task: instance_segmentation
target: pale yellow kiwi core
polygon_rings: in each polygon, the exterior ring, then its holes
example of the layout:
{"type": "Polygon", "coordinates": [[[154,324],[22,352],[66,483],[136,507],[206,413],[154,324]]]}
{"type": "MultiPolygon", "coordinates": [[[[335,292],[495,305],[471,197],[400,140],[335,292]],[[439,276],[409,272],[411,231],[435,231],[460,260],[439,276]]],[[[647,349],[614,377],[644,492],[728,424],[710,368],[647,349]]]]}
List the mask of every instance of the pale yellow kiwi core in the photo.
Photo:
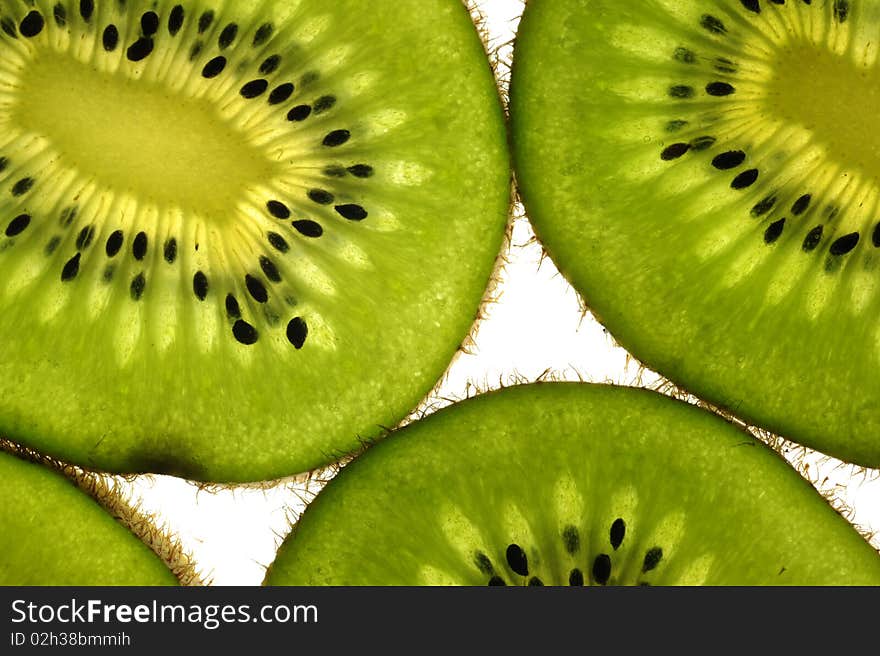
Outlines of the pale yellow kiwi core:
{"type": "Polygon", "coordinates": [[[168,89],[167,85],[132,78],[119,73],[102,72],[65,54],[43,50],[35,53],[20,81],[20,88],[12,108],[13,122],[28,131],[46,136],[68,164],[103,187],[149,200],[158,205],[174,205],[218,216],[228,216],[230,208],[243,198],[247,188],[274,177],[277,167],[262,150],[250,145],[242,134],[220,116],[212,101],[168,89]]]}
{"type": "Polygon", "coordinates": [[[875,66],[868,67],[859,65],[850,57],[843,57],[811,44],[804,43],[781,48],[774,54],[775,65],[766,100],[768,109],[774,117],[810,130],[814,140],[826,149],[826,157],[848,167],[862,168],[866,174],[875,177],[880,171],[880,136],[873,128],[873,118],[880,115],[880,70],[875,66]]]}

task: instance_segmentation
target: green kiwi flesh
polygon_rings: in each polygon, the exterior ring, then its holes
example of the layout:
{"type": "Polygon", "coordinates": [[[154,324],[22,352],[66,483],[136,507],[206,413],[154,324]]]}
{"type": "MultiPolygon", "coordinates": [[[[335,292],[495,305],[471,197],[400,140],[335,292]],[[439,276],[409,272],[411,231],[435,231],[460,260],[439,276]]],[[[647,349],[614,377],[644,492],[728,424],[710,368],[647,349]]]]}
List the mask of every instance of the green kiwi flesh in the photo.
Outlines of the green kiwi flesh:
{"type": "Polygon", "coordinates": [[[800,2],[652,0],[641,2],[535,0],[527,5],[516,42],[511,88],[512,138],[517,175],[526,209],[546,249],[606,327],[633,355],[696,395],[748,421],[839,458],[869,466],[880,466],[880,383],[880,292],[880,164],[875,115],[880,87],[876,34],[880,23],[880,3],[854,0],[800,2]]]}
{"type": "Polygon", "coordinates": [[[313,501],[283,545],[265,580],[269,585],[581,585],[585,584],[712,585],[877,585],[880,581],[880,555],[780,456],[750,435],[706,411],[646,390],[558,382],[511,388],[470,399],[400,430],[346,467],[313,501]]]}
{"type": "Polygon", "coordinates": [[[139,539],[113,517],[92,498],[76,487],[72,481],[46,466],[25,460],[0,450],[0,527],[0,585],[32,586],[87,585],[177,585],[178,581],[166,564],[139,539]]]}
{"type": "Polygon", "coordinates": [[[211,483],[268,480],[318,467],[356,449],[402,419],[440,377],[474,321],[503,238],[510,198],[510,175],[502,104],[476,26],[460,0],[364,3],[359,0],[197,1],[0,1],[0,343],[0,434],[64,461],[103,471],[168,473],[211,483]]]}

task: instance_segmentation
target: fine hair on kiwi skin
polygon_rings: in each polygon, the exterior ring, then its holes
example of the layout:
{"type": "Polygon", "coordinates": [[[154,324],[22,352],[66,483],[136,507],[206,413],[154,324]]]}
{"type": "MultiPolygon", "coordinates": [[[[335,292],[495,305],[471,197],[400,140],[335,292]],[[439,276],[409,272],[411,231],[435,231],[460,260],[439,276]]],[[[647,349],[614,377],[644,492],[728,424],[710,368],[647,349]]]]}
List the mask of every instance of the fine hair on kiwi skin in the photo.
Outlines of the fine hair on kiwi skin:
{"type": "Polygon", "coordinates": [[[211,584],[197,569],[191,555],[186,552],[178,539],[159,523],[155,516],[143,511],[118,484],[107,477],[69,465],[0,439],[0,456],[3,460],[5,482],[16,486],[6,490],[3,507],[16,514],[17,518],[7,517],[3,525],[4,538],[17,544],[14,553],[4,552],[0,574],[4,585],[93,585],[100,582],[111,585],[126,584],[151,585],[169,584],[168,577],[146,562],[143,555],[131,550],[130,543],[139,540],[163,563],[180,585],[195,586],[211,584]],[[110,517],[130,532],[128,538],[108,528],[101,515],[110,517]],[[112,558],[130,558],[131,575],[119,570],[119,564],[112,558]],[[108,541],[98,546],[90,538],[78,537],[83,530],[108,541]],[[113,552],[121,543],[126,545],[126,554],[113,552]],[[22,517],[29,518],[24,532],[18,520],[22,517]],[[81,500],[90,497],[101,509],[81,500]],[[102,563],[100,554],[105,551],[110,558],[102,563]],[[114,573],[110,574],[95,567],[113,569],[114,573]],[[21,545],[31,545],[30,555],[21,545]],[[90,568],[83,572],[76,572],[77,567],[90,568]],[[55,558],[51,562],[46,559],[47,553],[55,558]],[[88,553],[75,550],[89,547],[88,553]],[[73,493],[68,486],[79,488],[73,493]],[[63,477],[67,483],[58,484],[63,477]]]}
{"type": "Polygon", "coordinates": [[[241,2],[106,2],[0,3],[0,44],[9,51],[5,141],[0,141],[0,187],[8,186],[1,208],[10,219],[0,229],[0,268],[6,272],[0,291],[0,335],[13,346],[0,368],[0,379],[16,386],[0,394],[0,432],[13,440],[78,465],[121,473],[157,472],[208,482],[245,482],[288,476],[333,461],[400,421],[439,378],[473,321],[497,257],[509,209],[510,175],[502,104],[479,37],[466,7],[456,0],[380,4],[366,13],[357,1],[241,2]],[[447,82],[440,90],[432,82],[439,73],[447,82]]]}
{"type": "Polygon", "coordinates": [[[662,0],[637,5],[598,1],[585,4],[536,0],[527,5],[517,38],[511,89],[512,140],[518,184],[536,231],[558,266],[617,340],[640,360],[693,393],[748,422],[845,461],[875,468],[880,463],[874,374],[880,343],[875,321],[879,232],[872,118],[861,112],[877,89],[875,34],[877,3],[855,1],[690,3],[662,0]]]}
{"type": "Polygon", "coordinates": [[[648,391],[605,385],[546,383],[514,387],[481,395],[435,413],[382,441],[347,467],[310,503],[266,574],[267,585],[806,585],[875,584],[880,576],[880,555],[777,454],[748,434],[708,412],[648,391]]]}

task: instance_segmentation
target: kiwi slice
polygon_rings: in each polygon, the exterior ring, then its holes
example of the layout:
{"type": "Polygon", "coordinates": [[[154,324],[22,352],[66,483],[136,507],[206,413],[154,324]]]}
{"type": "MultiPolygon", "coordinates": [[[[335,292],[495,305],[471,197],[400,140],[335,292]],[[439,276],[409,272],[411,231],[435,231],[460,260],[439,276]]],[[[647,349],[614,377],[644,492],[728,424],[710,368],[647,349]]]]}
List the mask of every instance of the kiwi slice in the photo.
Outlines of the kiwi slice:
{"type": "Polygon", "coordinates": [[[271,585],[415,585],[438,584],[491,585],[880,584],[880,555],[793,468],[764,444],[709,412],[649,391],[601,385],[550,383],[510,388],[468,400],[413,424],[371,449],[347,467],[317,496],[283,545],[265,580],[271,585]]]}
{"type": "Polygon", "coordinates": [[[92,498],[76,487],[73,481],[47,466],[26,460],[0,449],[0,527],[0,585],[176,585],[178,580],[163,560],[92,498]]]}
{"type": "Polygon", "coordinates": [[[511,189],[504,116],[495,80],[472,17],[459,0],[365,3],[358,0],[58,1],[0,2],[0,343],[0,429],[11,438],[67,461],[111,472],[159,472],[212,482],[262,480],[297,473],[333,460],[401,420],[439,378],[474,320],[503,238],[511,189]]]}
{"type": "Polygon", "coordinates": [[[880,466],[880,392],[876,372],[880,364],[880,194],[874,104],[880,86],[876,32],[880,24],[880,5],[863,1],[655,0],[640,2],[537,0],[527,5],[517,39],[511,91],[512,139],[523,200],[538,234],[561,269],[612,334],[639,359],[697,395],[751,422],[834,456],[868,466],[880,466]]]}

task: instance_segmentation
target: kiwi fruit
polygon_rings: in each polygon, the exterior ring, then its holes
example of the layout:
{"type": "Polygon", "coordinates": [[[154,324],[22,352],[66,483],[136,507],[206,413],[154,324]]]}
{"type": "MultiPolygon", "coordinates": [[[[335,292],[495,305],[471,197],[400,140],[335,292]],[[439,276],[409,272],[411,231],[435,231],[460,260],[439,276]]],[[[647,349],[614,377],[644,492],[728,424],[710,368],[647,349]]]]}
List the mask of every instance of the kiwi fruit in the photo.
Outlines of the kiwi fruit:
{"type": "Polygon", "coordinates": [[[266,480],[306,471],[349,453],[405,417],[442,374],[474,321],[504,236],[510,198],[510,172],[503,107],[482,41],[468,10],[459,0],[412,0],[365,4],[357,0],[197,0],[38,0],[0,3],[0,342],[0,434],[62,460],[114,473],[164,473],[215,483],[266,480]]]}
{"type": "Polygon", "coordinates": [[[143,541],[119,520],[137,518],[142,528],[149,523],[131,508],[123,509],[124,502],[99,481],[68,469],[62,474],[62,465],[45,460],[33,461],[7,450],[10,445],[0,444],[0,527],[0,586],[10,586],[177,585],[181,579],[192,583],[198,579],[190,565],[170,538],[151,526],[147,529],[150,539],[143,541]],[[116,512],[117,519],[108,510],[116,512]]]}
{"type": "Polygon", "coordinates": [[[266,575],[268,585],[863,585],[880,583],[880,554],[781,457],[751,435],[707,411],[647,390],[577,383],[543,383],[510,388],[469,399],[401,429],[345,467],[309,505],[266,575]]]}
{"type": "Polygon", "coordinates": [[[876,372],[880,363],[880,329],[874,319],[880,310],[880,164],[871,107],[880,86],[876,32],[880,23],[880,3],[857,0],[750,0],[613,2],[609,0],[533,0],[526,6],[516,41],[510,93],[511,129],[516,173],[525,207],[548,253],[614,337],[640,360],[694,394],[740,418],[835,457],[866,466],[880,466],[880,392],[876,372]]]}

